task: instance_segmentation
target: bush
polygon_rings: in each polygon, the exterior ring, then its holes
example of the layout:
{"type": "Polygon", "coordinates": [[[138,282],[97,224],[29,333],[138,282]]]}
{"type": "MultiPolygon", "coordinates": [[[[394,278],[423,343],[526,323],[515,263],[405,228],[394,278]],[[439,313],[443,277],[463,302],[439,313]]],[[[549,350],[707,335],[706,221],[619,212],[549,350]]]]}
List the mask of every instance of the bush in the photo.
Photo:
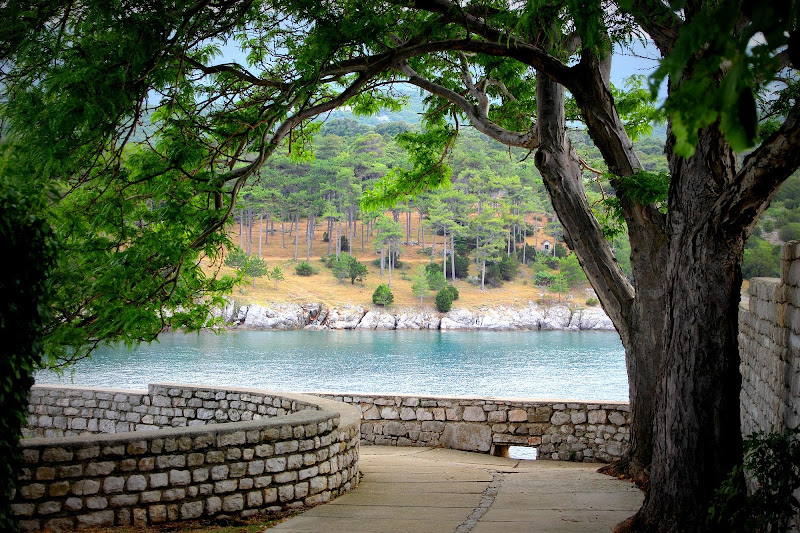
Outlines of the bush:
{"type": "Polygon", "coordinates": [[[428,284],[429,289],[435,291],[439,290],[446,284],[446,280],[444,276],[440,270],[428,270],[426,273],[426,277],[428,284]]]}
{"type": "MultiPolygon", "coordinates": [[[[469,274],[469,267],[471,262],[469,258],[461,255],[456,255],[455,260],[455,274],[456,278],[461,279],[465,279],[469,274]]],[[[451,257],[453,256],[448,256],[446,263],[446,270],[448,275],[452,272],[452,268],[451,257]]],[[[440,271],[441,269],[441,265],[438,265],[440,271]]]]}
{"type": "Polygon", "coordinates": [[[779,236],[782,241],[786,242],[800,239],[800,223],[796,222],[791,222],[779,229],[779,236]]]}
{"type": "Polygon", "coordinates": [[[297,275],[304,276],[310,276],[317,273],[313,266],[307,261],[302,261],[296,265],[295,270],[297,275]]]}
{"type": "Polygon", "coordinates": [[[558,270],[560,266],[559,259],[556,257],[551,256],[547,256],[543,259],[543,263],[549,268],[554,270],[558,270]]]}
{"type": "Polygon", "coordinates": [[[498,265],[499,270],[500,278],[505,281],[511,281],[516,277],[518,270],[519,265],[512,255],[506,255],[498,265]]]}
{"type": "Polygon", "coordinates": [[[329,235],[327,231],[324,231],[323,234],[323,242],[327,243],[328,241],[329,243],[329,235]]]}
{"type": "Polygon", "coordinates": [[[708,511],[707,522],[710,531],[740,532],[765,531],[787,531],[800,510],[800,504],[793,495],[800,485],[800,426],[781,433],[774,431],[768,434],[761,432],[754,433],[744,440],[744,461],[742,466],[735,467],[729,477],[715,493],[708,511]],[[745,476],[753,480],[754,489],[749,493],[745,483],[745,476]]]}
{"type": "Polygon", "coordinates": [[[333,268],[335,263],[336,263],[336,256],[335,254],[331,254],[329,255],[325,255],[321,257],[321,260],[325,266],[325,267],[329,268],[333,268]]]}
{"type": "Polygon", "coordinates": [[[545,287],[551,285],[555,281],[556,275],[546,271],[536,272],[533,279],[536,286],[545,287]]]}
{"type": "Polygon", "coordinates": [[[384,306],[391,305],[393,302],[393,295],[388,285],[384,284],[380,284],[375,290],[372,296],[372,300],[374,304],[384,306]]]}
{"type": "Polygon", "coordinates": [[[585,303],[586,303],[587,306],[595,306],[599,305],[599,300],[596,298],[588,298],[585,303]]]}
{"type": "Polygon", "coordinates": [[[340,238],[340,251],[349,251],[350,249],[349,241],[347,237],[343,235],[340,238]]]}
{"type": "Polygon", "coordinates": [[[451,284],[447,284],[444,288],[449,290],[452,295],[452,299],[453,301],[458,300],[459,296],[459,292],[457,288],[453,285],[451,284]]]}
{"type": "Polygon", "coordinates": [[[450,311],[452,307],[453,298],[453,294],[446,285],[440,289],[437,293],[435,301],[436,309],[440,312],[444,313],[450,311]]]}

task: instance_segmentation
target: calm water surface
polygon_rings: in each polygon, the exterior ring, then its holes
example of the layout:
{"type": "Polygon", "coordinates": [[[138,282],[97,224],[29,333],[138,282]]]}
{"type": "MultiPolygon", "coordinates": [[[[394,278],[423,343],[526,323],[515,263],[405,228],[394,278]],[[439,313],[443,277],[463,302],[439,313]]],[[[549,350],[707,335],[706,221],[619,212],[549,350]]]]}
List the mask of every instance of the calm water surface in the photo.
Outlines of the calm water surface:
{"type": "Polygon", "coordinates": [[[178,333],[162,334],[157,343],[141,346],[131,351],[124,348],[102,348],[89,360],[79,362],[72,371],[60,376],[43,370],[36,375],[37,384],[54,383],[107,387],[145,389],[148,383],[175,382],[264,388],[273,390],[399,393],[620,401],[628,401],[628,388],[623,351],[618,335],[611,332],[516,331],[512,332],[394,331],[300,331],[281,332],[245,331],[218,335],[208,332],[186,335],[178,333]]]}

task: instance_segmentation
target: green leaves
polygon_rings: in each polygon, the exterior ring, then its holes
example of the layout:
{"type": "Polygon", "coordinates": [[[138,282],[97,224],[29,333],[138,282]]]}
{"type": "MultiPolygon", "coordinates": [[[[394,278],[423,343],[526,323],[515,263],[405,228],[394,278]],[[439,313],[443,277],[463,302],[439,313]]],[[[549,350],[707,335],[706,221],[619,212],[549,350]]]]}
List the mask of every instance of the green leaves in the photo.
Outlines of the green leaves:
{"type": "MultiPolygon", "coordinates": [[[[742,151],[754,145],[758,141],[759,128],[756,102],[759,94],[769,90],[769,84],[782,67],[777,55],[789,43],[789,35],[796,29],[798,18],[798,2],[761,3],[757,4],[742,0],[725,0],[717,3],[703,3],[700,10],[691,14],[688,20],[682,27],[672,52],[665,58],[650,79],[651,90],[655,96],[659,87],[668,76],[671,80],[672,86],[663,110],[672,120],[672,130],[676,138],[675,151],[685,157],[691,156],[698,139],[698,130],[719,122],[720,130],[734,150],[742,151]]],[[[672,9],[679,10],[682,6],[675,4],[672,9]]]]}
{"type": "Polygon", "coordinates": [[[425,132],[403,132],[396,137],[396,142],[408,152],[412,165],[411,169],[395,168],[385,177],[378,182],[372,190],[366,190],[361,203],[363,209],[369,210],[392,206],[409,196],[413,196],[427,190],[449,185],[451,170],[444,162],[455,136],[455,131],[449,124],[439,124],[428,128],[425,132]]]}

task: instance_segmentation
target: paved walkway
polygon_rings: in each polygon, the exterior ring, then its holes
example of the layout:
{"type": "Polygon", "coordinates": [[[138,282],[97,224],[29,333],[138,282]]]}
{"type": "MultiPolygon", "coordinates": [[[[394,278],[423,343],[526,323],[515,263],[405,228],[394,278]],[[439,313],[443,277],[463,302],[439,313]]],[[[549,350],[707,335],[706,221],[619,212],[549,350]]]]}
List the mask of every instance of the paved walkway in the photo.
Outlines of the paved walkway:
{"type": "Polygon", "coordinates": [[[334,533],[562,533],[591,533],[610,530],[614,525],[631,515],[640,507],[644,495],[632,484],[597,473],[598,464],[543,461],[524,461],[445,449],[361,446],[360,465],[363,476],[358,488],[328,503],[309,510],[274,527],[278,531],[334,533]]]}

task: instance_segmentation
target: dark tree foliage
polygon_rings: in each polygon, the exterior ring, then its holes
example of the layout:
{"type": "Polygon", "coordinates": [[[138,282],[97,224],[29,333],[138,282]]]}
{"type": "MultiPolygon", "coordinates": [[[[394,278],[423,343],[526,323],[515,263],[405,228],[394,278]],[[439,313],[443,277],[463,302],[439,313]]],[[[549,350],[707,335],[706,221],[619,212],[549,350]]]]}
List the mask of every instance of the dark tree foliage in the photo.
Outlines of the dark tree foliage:
{"type": "Polygon", "coordinates": [[[445,313],[451,310],[452,306],[453,298],[454,300],[452,291],[447,287],[449,286],[444,286],[437,292],[435,302],[436,307],[439,312],[445,313]]]}
{"type": "Polygon", "coordinates": [[[4,412],[0,420],[0,476],[4,481],[0,494],[0,530],[15,531],[16,525],[10,510],[11,492],[14,488],[19,457],[18,442],[27,411],[28,394],[33,381],[33,371],[39,365],[42,355],[42,340],[43,326],[48,314],[48,294],[47,277],[55,256],[52,230],[38,214],[39,207],[32,204],[30,195],[23,194],[11,184],[4,181],[0,187],[0,247],[5,253],[4,275],[0,277],[0,334],[3,340],[0,344],[0,400],[4,412]]]}

